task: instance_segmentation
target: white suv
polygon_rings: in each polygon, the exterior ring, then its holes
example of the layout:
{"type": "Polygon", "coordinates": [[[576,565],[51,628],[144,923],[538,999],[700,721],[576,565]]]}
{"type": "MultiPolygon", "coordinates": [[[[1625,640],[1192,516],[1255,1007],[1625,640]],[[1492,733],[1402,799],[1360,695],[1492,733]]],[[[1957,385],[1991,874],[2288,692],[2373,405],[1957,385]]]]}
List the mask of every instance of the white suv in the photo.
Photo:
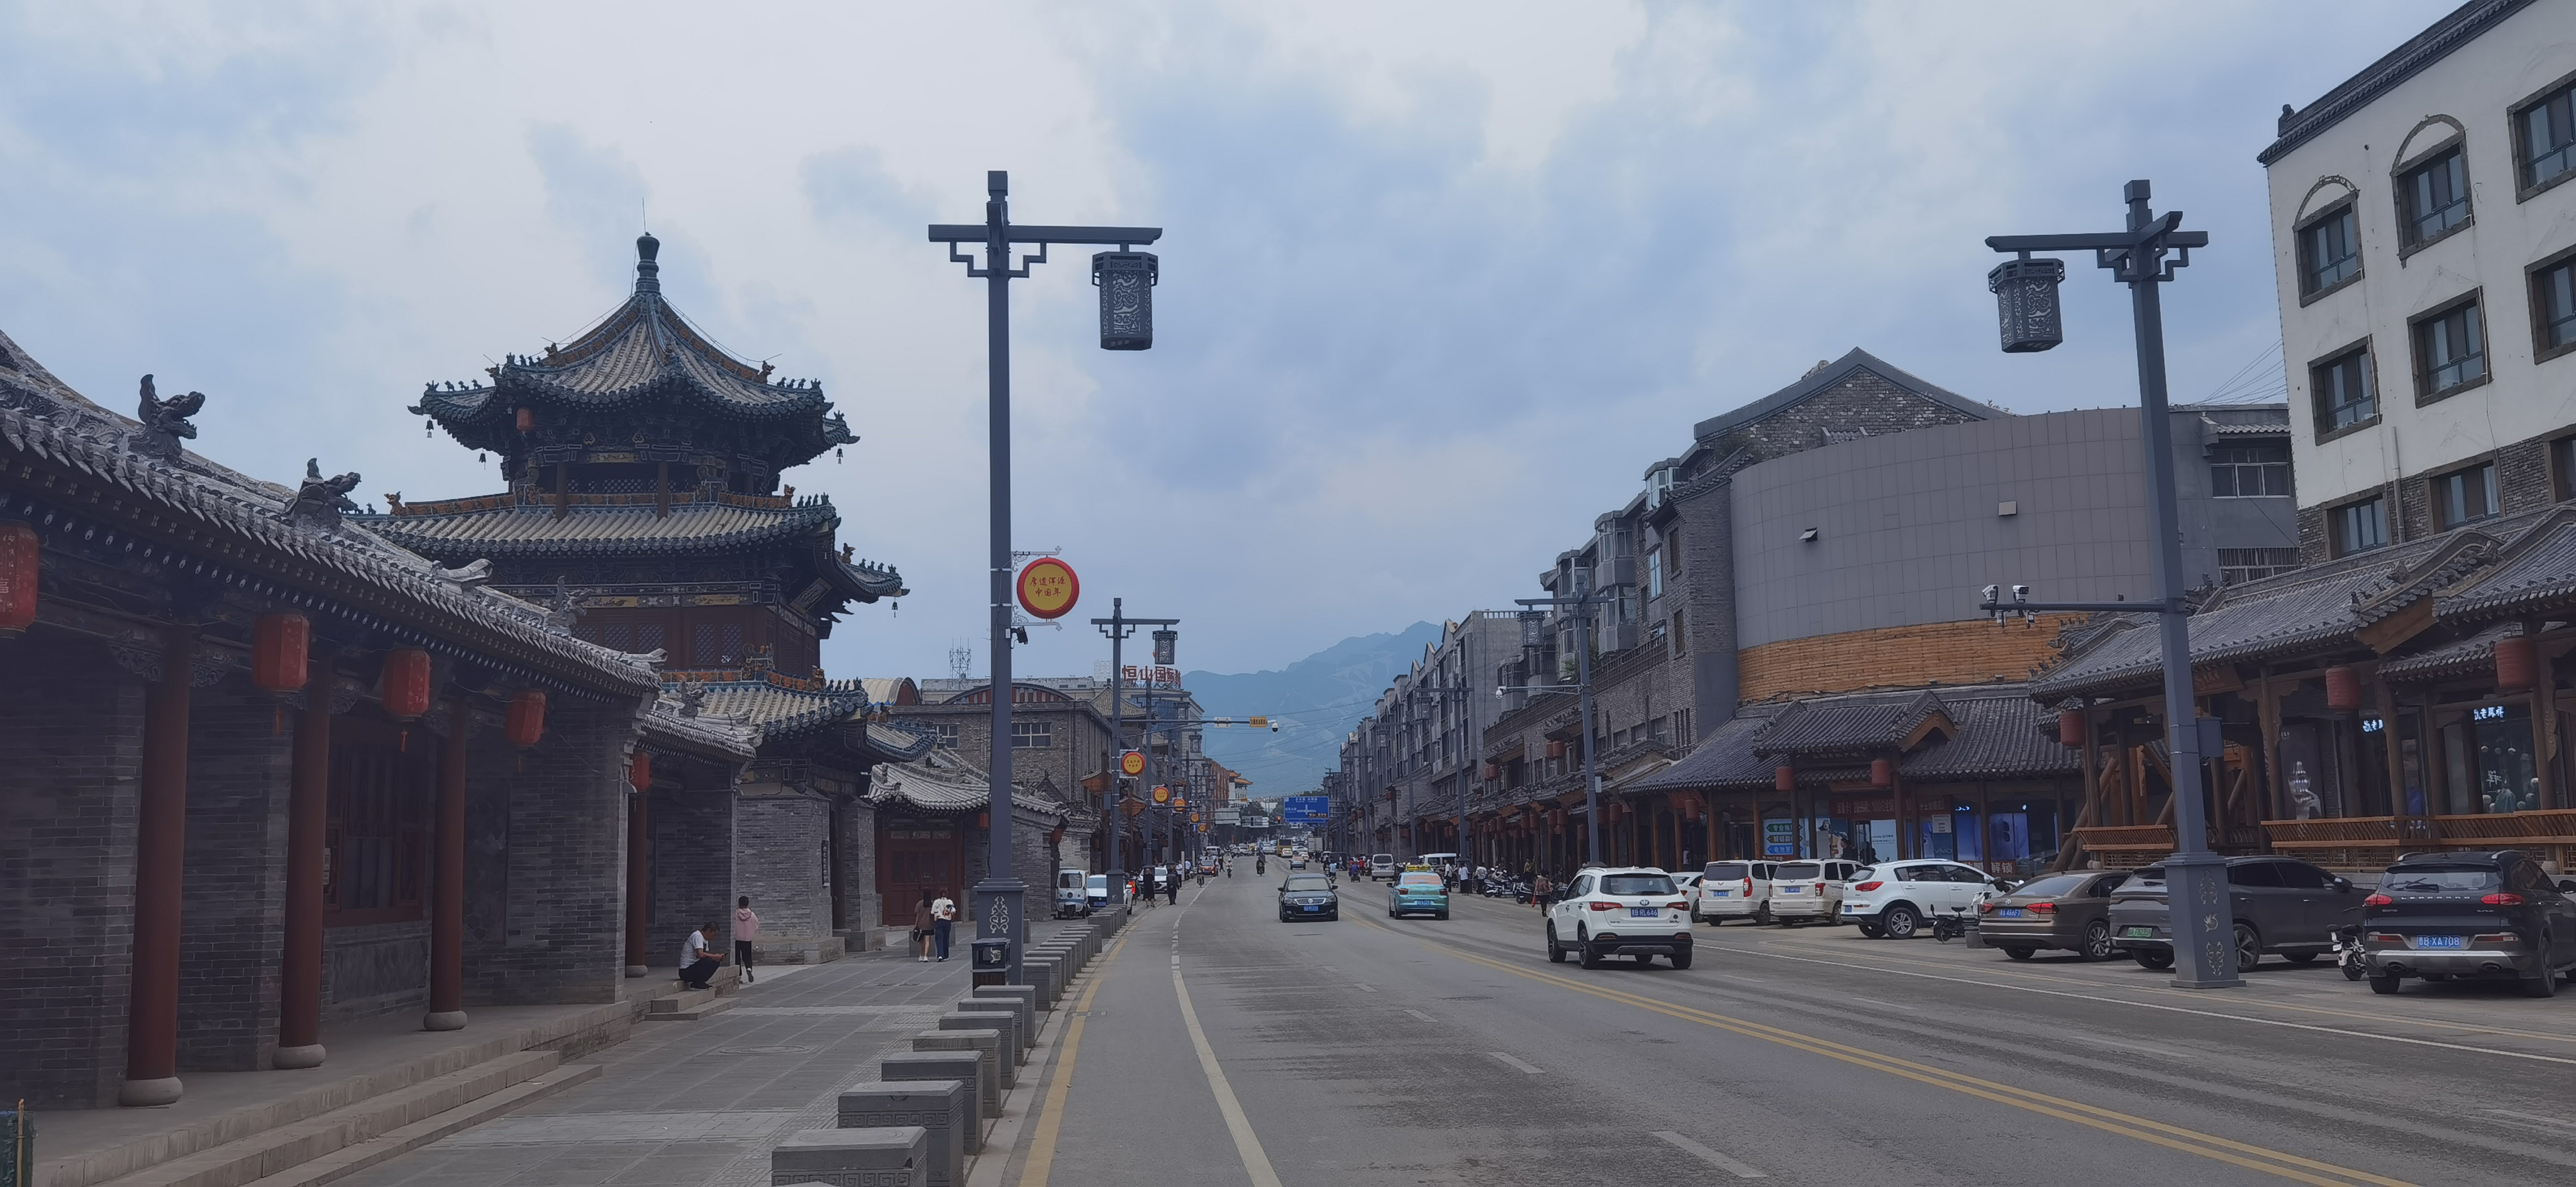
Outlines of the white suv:
{"type": "Polygon", "coordinates": [[[1770,878],[1768,909],[1772,920],[1786,927],[1810,920],[1828,923],[1839,922],[1837,910],[1843,900],[1845,884],[1867,867],[1849,859],[1810,859],[1777,863],[1770,878]]]}
{"type": "Polygon", "coordinates": [[[1704,921],[1714,926],[1734,918],[1743,918],[1758,923],[1769,923],[1768,899],[1773,861],[1750,859],[1707,863],[1692,897],[1694,921],[1704,921]]]}
{"type": "Polygon", "coordinates": [[[1843,890],[1839,919],[1857,924],[1862,934],[1871,938],[1910,939],[1925,921],[1933,916],[1975,912],[1978,901],[2006,883],[1972,866],[1939,858],[1884,863],[1861,870],[1843,890]]]}
{"type": "Polygon", "coordinates": [[[1668,873],[1653,867],[1592,868],[1580,870],[1546,912],[1545,941],[1550,961],[1562,963],[1571,951],[1586,969],[1599,968],[1605,956],[1630,955],[1643,965],[1656,955],[1666,956],[1675,968],[1688,968],[1693,957],[1688,903],[1668,873]]]}

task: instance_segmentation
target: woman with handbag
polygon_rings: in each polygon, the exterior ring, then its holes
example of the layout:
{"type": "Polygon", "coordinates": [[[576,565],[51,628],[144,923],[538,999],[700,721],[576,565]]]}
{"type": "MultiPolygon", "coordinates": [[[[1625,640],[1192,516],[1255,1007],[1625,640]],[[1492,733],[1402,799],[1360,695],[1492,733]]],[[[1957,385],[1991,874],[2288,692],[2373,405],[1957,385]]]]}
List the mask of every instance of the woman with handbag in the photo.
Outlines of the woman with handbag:
{"type": "Polygon", "coordinates": [[[926,963],[932,961],[931,948],[935,920],[933,913],[934,894],[930,889],[923,889],[920,894],[913,923],[912,936],[919,961],[926,963]]]}

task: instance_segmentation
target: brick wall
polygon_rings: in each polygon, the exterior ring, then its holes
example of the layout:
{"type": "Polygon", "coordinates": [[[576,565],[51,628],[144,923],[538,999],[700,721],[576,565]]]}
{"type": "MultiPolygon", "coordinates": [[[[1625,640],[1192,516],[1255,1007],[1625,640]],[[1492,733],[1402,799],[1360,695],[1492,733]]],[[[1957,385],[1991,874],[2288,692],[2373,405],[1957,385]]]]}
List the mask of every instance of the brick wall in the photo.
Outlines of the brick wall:
{"type": "MultiPolygon", "coordinates": [[[[730,920],[735,894],[735,794],[732,790],[682,791],[655,787],[646,820],[651,834],[648,861],[649,888],[646,966],[656,968],[676,968],[679,947],[690,931],[702,922],[730,920]]],[[[729,930],[709,941],[729,944],[729,930]]]]}
{"type": "Polygon", "coordinates": [[[623,914],[625,753],[638,728],[633,704],[589,704],[559,696],[549,708],[546,733],[539,745],[516,753],[494,732],[472,736],[468,749],[485,751],[485,762],[469,765],[469,784],[498,775],[507,788],[506,877],[501,945],[468,944],[463,966],[468,1000],[490,1004],[546,1004],[614,1001],[623,975],[623,914]]]}
{"type": "Polygon", "coordinates": [[[408,921],[327,928],[324,934],[322,1017],[325,1022],[345,1021],[391,1013],[426,1009],[429,966],[430,922],[426,918],[408,921]]]}
{"type": "Polygon", "coordinates": [[[38,628],[18,641],[0,644],[0,752],[12,757],[0,770],[0,947],[9,950],[9,974],[0,980],[0,1096],[46,1109],[113,1106],[125,1059],[126,1008],[131,972],[134,853],[144,686],[115,667],[101,648],[38,628]]]}
{"type": "Polygon", "coordinates": [[[2081,615],[2042,615],[2034,627],[2015,623],[2000,627],[1987,620],[1879,628],[1776,642],[1747,649],[1739,655],[1742,699],[1745,703],[1875,687],[1904,687],[1931,684],[1983,684],[1999,679],[2021,680],[2056,655],[2048,646],[2061,626],[2079,619],[2081,615]]]}
{"type": "MultiPolygon", "coordinates": [[[[2546,438],[2532,438],[2503,447],[2494,454],[2501,514],[2510,515],[2546,507],[2558,501],[2548,459],[2546,438]]],[[[2447,530],[2441,527],[2430,476],[2410,476],[2392,484],[2400,503],[2391,523],[2392,542],[2412,541],[2447,530]]],[[[2302,507],[2298,513],[2298,542],[2303,563],[2314,564],[2332,558],[2333,548],[2326,507],[2302,507]]]]}
{"type": "Polygon", "coordinates": [[[874,808],[862,801],[847,800],[834,805],[831,822],[836,834],[839,865],[833,888],[840,899],[845,928],[839,929],[865,947],[865,937],[875,930],[882,908],[881,895],[877,887],[876,820],[874,808]]]}
{"type": "Polygon", "coordinates": [[[245,674],[235,673],[215,686],[193,690],[190,717],[189,769],[178,1019],[178,1067],[183,1071],[247,1071],[265,1068],[276,1046],[286,851],[286,818],[294,725],[280,722],[277,702],[251,687],[245,674]]]}
{"type": "MultiPolygon", "coordinates": [[[[811,963],[840,958],[844,953],[831,928],[830,888],[825,877],[826,837],[830,824],[829,802],[771,784],[746,786],[734,805],[734,892],[749,896],[763,923],[757,946],[763,959],[781,963],[811,963]]],[[[726,900],[727,934],[718,938],[730,942],[731,899],[726,900]]]]}

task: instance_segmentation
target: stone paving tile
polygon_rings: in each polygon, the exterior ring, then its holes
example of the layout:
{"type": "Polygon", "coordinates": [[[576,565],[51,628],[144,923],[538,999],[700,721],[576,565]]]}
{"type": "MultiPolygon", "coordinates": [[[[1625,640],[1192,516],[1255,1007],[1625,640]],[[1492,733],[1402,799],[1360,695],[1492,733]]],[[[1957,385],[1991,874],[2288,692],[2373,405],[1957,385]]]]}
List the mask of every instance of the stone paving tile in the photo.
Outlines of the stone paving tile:
{"type": "Polygon", "coordinates": [[[348,1187],[752,1187],[769,1183],[768,1152],[795,1130],[832,1127],[837,1122],[837,1094],[851,1084],[875,1080],[878,1059],[902,1050],[971,986],[966,960],[923,964],[899,952],[863,954],[744,988],[734,1009],[691,1023],[640,1023],[630,1041],[583,1057],[603,1066],[598,1079],[341,1180],[348,1187]]]}

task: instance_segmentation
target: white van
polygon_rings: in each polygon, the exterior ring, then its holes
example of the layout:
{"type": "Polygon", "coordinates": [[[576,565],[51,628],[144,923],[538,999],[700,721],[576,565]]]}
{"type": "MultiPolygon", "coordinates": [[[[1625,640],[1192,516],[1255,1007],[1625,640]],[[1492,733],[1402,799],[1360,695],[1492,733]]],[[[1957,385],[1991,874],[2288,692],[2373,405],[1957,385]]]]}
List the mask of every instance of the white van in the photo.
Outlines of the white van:
{"type": "Polygon", "coordinates": [[[1088,892],[1088,876],[1085,870],[1063,867],[1056,876],[1054,898],[1054,918],[1060,918],[1088,916],[1093,911],[1088,892]]]}
{"type": "Polygon", "coordinates": [[[1691,891],[1692,921],[1720,925],[1730,919],[1744,919],[1766,924],[1772,921],[1768,904],[1774,862],[1758,859],[1709,862],[1703,867],[1701,880],[1691,891]]]}
{"type": "Polygon", "coordinates": [[[1392,879],[1399,873],[1401,868],[1391,854],[1375,854],[1369,860],[1369,876],[1373,882],[1392,879]]]}
{"type": "Polygon", "coordinates": [[[1846,885],[1865,867],[1856,861],[1836,858],[1783,861],[1774,865],[1766,905],[1772,920],[1786,926],[1809,921],[1835,923],[1846,885]]]}

